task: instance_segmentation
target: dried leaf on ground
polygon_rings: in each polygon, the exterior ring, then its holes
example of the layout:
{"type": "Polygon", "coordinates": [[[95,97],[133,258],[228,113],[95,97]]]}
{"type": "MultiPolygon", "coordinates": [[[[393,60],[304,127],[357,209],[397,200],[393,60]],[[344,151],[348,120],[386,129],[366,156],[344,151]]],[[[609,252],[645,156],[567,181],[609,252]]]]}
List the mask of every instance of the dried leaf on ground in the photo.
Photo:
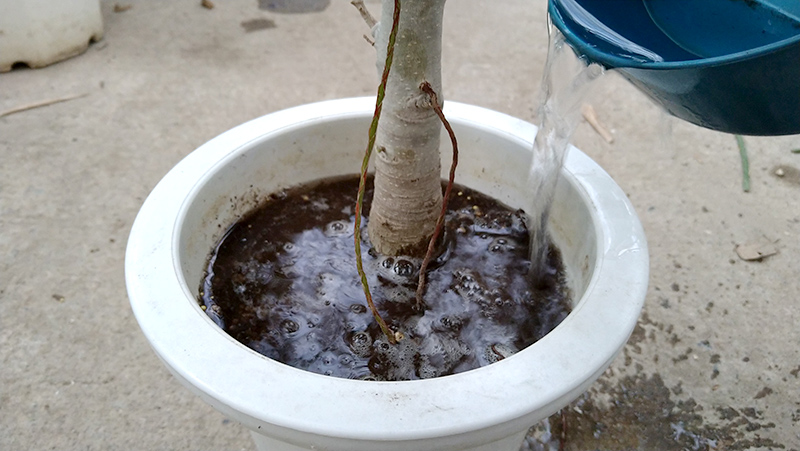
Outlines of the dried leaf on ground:
{"type": "Polygon", "coordinates": [[[759,261],[767,257],[777,254],[778,251],[774,243],[763,241],[758,242],[737,245],[735,250],[737,254],[742,260],[749,261],[759,261]]]}

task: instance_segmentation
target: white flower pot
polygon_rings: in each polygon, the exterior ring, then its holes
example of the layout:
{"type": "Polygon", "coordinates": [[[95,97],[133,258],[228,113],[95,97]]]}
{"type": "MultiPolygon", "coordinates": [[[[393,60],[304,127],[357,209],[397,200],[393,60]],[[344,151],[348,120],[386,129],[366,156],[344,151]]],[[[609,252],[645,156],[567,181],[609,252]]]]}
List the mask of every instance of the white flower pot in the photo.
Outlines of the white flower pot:
{"type": "Polygon", "coordinates": [[[42,67],[82,53],[86,50],[90,42],[100,40],[103,35],[103,24],[99,0],[0,0],[0,72],[10,71],[15,63],[23,63],[33,68],[42,67]]]}
{"type": "MultiPolygon", "coordinates": [[[[552,237],[561,250],[574,297],[574,311],[557,327],[537,343],[493,365],[451,376],[408,382],[370,382],[328,377],[293,368],[260,355],[229,337],[208,318],[195,301],[208,254],[225,229],[269,192],[314,179],[357,172],[363,155],[375,99],[357,98],[316,103],[269,114],[225,132],[190,154],[165,176],[145,202],[133,226],[126,251],[126,279],[133,312],[156,353],[183,384],[221,412],[249,428],[261,450],[517,450],[530,426],[559,410],[587,389],[612,361],[628,339],[642,307],[648,279],[648,252],[641,225],[625,194],[600,167],[574,147],[566,159],[550,220],[552,237]]],[[[458,182],[488,194],[517,208],[528,194],[524,185],[536,128],[530,123],[481,108],[447,101],[445,111],[458,136],[460,152],[458,182]]],[[[443,156],[449,155],[449,144],[443,144],[443,156]]]]}

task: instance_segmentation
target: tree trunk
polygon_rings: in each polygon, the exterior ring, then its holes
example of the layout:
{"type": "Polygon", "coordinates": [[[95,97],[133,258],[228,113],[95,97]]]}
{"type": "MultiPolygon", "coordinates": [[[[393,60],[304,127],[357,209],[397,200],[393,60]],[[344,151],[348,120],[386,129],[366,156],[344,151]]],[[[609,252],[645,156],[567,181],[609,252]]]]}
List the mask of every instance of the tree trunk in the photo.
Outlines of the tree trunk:
{"type": "MultiPolygon", "coordinates": [[[[381,118],[378,127],[375,148],[375,189],[368,228],[369,238],[378,252],[385,255],[404,255],[423,256],[433,230],[442,204],[441,175],[439,148],[441,124],[430,104],[429,97],[420,90],[420,83],[428,81],[441,101],[441,40],[443,11],[445,0],[402,0],[401,10],[392,66],[387,83],[381,118]]],[[[395,0],[383,0],[382,17],[376,33],[376,46],[379,72],[383,69],[395,0]]]]}

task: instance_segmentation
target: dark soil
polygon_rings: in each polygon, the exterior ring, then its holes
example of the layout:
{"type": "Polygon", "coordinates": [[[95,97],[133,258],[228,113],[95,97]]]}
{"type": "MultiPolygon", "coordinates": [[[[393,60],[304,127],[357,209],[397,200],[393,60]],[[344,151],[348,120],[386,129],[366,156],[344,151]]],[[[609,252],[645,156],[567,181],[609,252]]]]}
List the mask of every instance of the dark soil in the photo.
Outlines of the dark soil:
{"type": "MultiPolygon", "coordinates": [[[[534,287],[529,281],[528,236],[524,211],[515,211],[487,197],[462,187],[454,188],[439,256],[429,267],[427,289],[422,309],[415,308],[415,292],[420,264],[417,258],[379,256],[369,245],[365,221],[362,233],[363,260],[375,303],[391,329],[404,335],[397,345],[388,344],[368,309],[355,267],[353,235],[355,198],[358,182],[356,177],[330,180],[277,193],[251,215],[231,227],[210,257],[206,276],[202,282],[200,302],[210,317],[234,338],[263,355],[298,368],[338,377],[377,380],[405,380],[441,376],[472,369],[498,361],[537,341],[565,318],[570,309],[560,255],[551,245],[546,280],[534,287]]],[[[365,197],[365,217],[373,194],[369,189],[365,197]]]]}

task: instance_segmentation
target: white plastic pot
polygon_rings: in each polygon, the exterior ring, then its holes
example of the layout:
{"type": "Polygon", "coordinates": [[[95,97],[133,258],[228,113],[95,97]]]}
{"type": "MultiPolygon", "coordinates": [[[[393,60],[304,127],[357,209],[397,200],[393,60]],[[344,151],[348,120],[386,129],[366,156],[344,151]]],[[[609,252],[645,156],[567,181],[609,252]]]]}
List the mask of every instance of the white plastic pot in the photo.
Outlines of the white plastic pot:
{"type": "Polygon", "coordinates": [[[86,50],[90,42],[100,40],[103,34],[103,25],[99,0],[0,0],[0,72],[10,71],[15,63],[23,63],[32,68],[42,67],[82,53],[86,50]]]}
{"type": "MultiPolygon", "coordinates": [[[[352,451],[401,450],[517,450],[530,426],[556,412],[586,390],[622,349],[638,319],[648,282],[648,253],[641,225],[625,194],[599,166],[574,147],[569,152],[558,187],[550,223],[554,241],[561,249],[574,298],[574,310],[560,325],[538,342],[499,363],[455,375],[419,381],[395,382],[356,381],[313,374],[273,361],[241,345],[216,326],[199,307],[196,298],[209,251],[227,227],[270,192],[314,179],[357,172],[364,152],[374,99],[359,98],[328,101],[285,110],[250,121],[218,136],[191,153],[165,176],[146,200],[132,228],[126,252],[126,282],[133,311],[151,345],[177,379],[217,409],[251,429],[259,450],[297,450],[306,449],[352,451]]],[[[460,160],[457,181],[518,208],[527,194],[524,185],[536,128],[530,123],[478,107],[448,101],[445,111],[459,138],[460,160]]]]}

